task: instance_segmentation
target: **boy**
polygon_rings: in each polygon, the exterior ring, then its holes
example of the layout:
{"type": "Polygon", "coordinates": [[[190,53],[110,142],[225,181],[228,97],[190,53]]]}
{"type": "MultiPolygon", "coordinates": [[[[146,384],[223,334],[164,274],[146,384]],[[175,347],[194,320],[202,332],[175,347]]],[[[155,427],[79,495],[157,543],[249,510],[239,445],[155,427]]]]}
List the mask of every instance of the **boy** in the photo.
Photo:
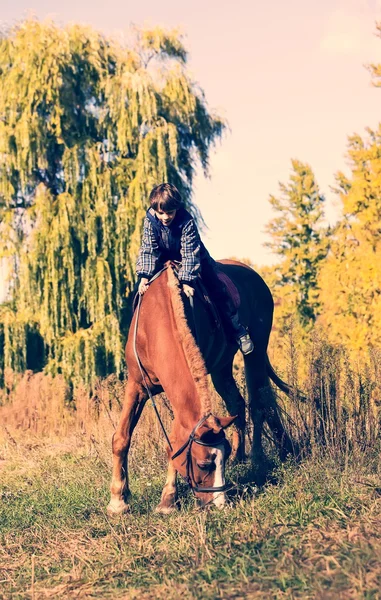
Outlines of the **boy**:
{"type": "Polygon", "coordinates": [[[144,222],[143,237],[137,261],[136,273],[140,278],[138,293],[143,295],[148,288],[148,281],[164,264],[168,259],[182,262],[178,275],[186,297],[192,296],[198,275],[200,274],[213,299],[222,310],[224,315],[228,318],[237,343],[243,354],[248,354],[253,351],[254,345],[247,331],[239,321],[238,314],[223,283],[218,279],[216,271],[216,264],[209,254],[201,240],[196,224],[189,212],[185,210],[183,202],[179,192],[173,184],[165,183],[155,186],[150,195],[150,207],[147,211],[144,222]]]}

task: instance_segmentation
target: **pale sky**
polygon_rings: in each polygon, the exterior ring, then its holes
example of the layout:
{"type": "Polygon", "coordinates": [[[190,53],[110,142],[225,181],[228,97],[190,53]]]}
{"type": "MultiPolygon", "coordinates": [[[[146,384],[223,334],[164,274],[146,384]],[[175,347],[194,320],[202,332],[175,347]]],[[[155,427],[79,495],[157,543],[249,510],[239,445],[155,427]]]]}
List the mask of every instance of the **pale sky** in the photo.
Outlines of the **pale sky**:
{"type": "Polygon", "coordinates": [[[381,63],[381,40],[375,36],[375,21],[381,19],[381,0],[275,0],[268,2],[253,0],[192,0],[186,3],[178,0],[110,0],[106,2],[83,0],[7,0],[1,11],[3,23],[9,24],[23,18],[31,11],[41,19],[49,16],[61,23],[76,22],[88,24],[109,34],[116,34],[128,29],[130,24],[180,27],[184,33],[190,56],[189,65],[193,78],[204,90],[210,107],[228,119],[230,129],[211,154],[211,180],[205,180],[201,174],[197,179],[194,199],[201,211],[208,227],[203,238],[211,254],[217,259],[230,256],[247,257],[257,264],[270,264],[275,259],[262,247],[265,240],[264,227],[272,216],[268,200],[269,194],[277,194],[279,181],[288,182],[292,157],[310,163],[322,192],[326,194],[328,220],[333,221],[337,212],[329,186],[334,184],[334,172],[346,169],[345,156],[347,136],[355,132],[365,135],[365,126],[376,127],[381,117],[381,90],[372,87],[369,74],[363,65],[370,62],[381,63]]]}

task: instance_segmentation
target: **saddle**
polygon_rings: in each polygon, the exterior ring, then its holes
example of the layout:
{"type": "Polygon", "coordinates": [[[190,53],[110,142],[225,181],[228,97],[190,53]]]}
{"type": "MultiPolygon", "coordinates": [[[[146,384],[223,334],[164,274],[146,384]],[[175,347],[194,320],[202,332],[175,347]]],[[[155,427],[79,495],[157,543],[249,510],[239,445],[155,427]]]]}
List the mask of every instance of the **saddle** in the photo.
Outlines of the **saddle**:
{"type": "Polygon", "coordinates": [[[233,304],[238,311],[241,303],[240,295],[238,290],[236,286],[230,277],[225,273],[222,270],[218,269],[217,274],[218,279],[224,284],[227,291],[233,304]]]}

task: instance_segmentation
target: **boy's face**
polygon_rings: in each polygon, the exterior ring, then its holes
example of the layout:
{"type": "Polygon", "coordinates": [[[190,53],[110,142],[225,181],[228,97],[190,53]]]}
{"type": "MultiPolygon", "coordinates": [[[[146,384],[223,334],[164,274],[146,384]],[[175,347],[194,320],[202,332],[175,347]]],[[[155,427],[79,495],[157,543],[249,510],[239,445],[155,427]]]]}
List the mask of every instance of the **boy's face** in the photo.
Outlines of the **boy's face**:
{"type": "Polygon", "coordinates": [[[155,214],[156,216],[160,221],[163,225],[168,226],[171,224],[174,219],[176,215],[177,210],[168,211],[164,211],[160,210],[155,210],[155,214]]]}

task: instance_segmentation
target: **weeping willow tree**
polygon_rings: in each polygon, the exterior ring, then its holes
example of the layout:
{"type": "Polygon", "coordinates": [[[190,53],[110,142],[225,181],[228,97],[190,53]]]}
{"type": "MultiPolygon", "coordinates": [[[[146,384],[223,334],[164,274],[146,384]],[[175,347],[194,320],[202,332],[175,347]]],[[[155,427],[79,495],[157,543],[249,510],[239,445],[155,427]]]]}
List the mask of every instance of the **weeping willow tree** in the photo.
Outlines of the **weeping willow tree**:
{"type": "Polygon", "coordinates": [[[122,370],[123,341],[126,331],[126,298],[134,281],[134,267],[148,195],[152,186],[168,180],[180,189],[190,211],[199,219],[198,212],[192,202],[192,186],[195,170],[199,163],[207,172],[210,147],[223,131],[224,123],[209,111],[202,91],[192,82],[186,67],[187,53],[177,32],[158,29],[133,31],[129,44],[121,44],[89,28],[75,25],[63,29],[52,22],[41,23],[33,18],[2,34],[0,42],[0,258],[12,265],[8,299],[0,307],[0,367],[21,370],[39,363],[50,373],[63,373],[69,380],[91,382],[95,376],[122,370]]]}

